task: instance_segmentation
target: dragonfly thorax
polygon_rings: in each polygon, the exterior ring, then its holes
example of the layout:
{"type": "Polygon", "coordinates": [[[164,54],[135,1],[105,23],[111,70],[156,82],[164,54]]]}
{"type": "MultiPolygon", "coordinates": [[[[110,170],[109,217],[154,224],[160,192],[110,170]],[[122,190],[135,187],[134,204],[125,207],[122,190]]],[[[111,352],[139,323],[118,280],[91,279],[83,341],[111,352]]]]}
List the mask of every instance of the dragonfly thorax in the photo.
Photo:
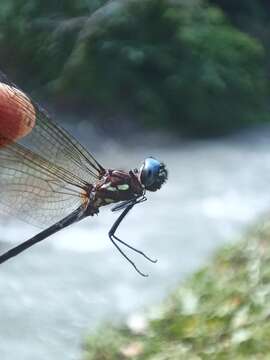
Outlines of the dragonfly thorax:
{"type": "Polygon", "coordinates": [[[138,175],[135,171],[131,171],[127,172],[119,170],[108,170],[100,181],[96,184],[95,189],[95,194],[93,204],[96,209],[102,206],[110,204],[133,199],[143,195],[144,191],[144,188],[139,180],[138,175]]]}

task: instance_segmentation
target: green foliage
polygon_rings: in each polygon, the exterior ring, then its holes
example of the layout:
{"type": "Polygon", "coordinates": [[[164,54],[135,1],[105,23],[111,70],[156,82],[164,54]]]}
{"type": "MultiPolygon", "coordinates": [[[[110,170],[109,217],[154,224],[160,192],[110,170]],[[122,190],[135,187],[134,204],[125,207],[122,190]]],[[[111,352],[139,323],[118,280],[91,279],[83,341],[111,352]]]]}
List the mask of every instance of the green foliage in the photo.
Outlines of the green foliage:
{"type": "Polygon", "coordinates": [[[269,81],[270,69],[270,2],[267,0],[241,0],[237,1],[231,0],[210,0],[210,3],[216,4],[222,8],[228,17],[235,26],[241,30],[257,38],[263,44],[266,51],[266,70],[269,81]]]}
{"type": "Polygon", "coordinates": [[[105,2],[100,0],[92,1],[83,0],[75,1],[68,0],[54,1],[31,0],[26,2],[22,0],[4,0],[4,5],[0,12],[1,34],[0,43],[3,54],[1,51],[1,64],[8,68],[20,78],[22,82],[27,84],[34,88],[40,85],[43,86],[47,85],[50,81],[59,76],[67,58],[73,49],[76,37],[80,29],[88,14],[94,11],[97,7],[105,2]]]}
{"type": "Polygon", "coordinates": [[[209,0],[210,3],[215,4],[223,9],[230,17],[233,21],[235,23],[241,28],[245,28],[251,32],[254,30],[254,23],[263,21],[263,19],[269,19],[270,4],[268,0],[240,0],[236,1],[232,0],[209,0]]]}
{"type": "Polygon", "coordinates": [[[105,359],[110,360],[122,359],[151,360],[163,360],[200,359],[209,360],[222,359],[226,360],[231,359],[239,360],[250,359],[269,359],[270,348],[269,337],[270,333],[269,316],[270,307],[269,303],[270,297],[270,244],[269,239],[270,225],[267,221],[251,232],[246,240],[233,247],[225,248],[217,254],[211,264],[196,273],[181,286],[161,305],[153,308],[145,315],[145,327],[139,332],[128,325],[110,329],[110,339],[115,339],[112,346],[111,341],[103,342],[103,348],[97,346],[104,337],[104,333],[102,329],[93,337],[88,338],[84,360],[91,360],[105,359]]]}
{"type": "Polygon", "coordinates": [[[264,51],[262,47],[256,40],[233,28],[218,8],[206,6],[203,1],[137,0],[91,1],[84,0],[76,1],[64,0],[56,2],[11,0],[0,14],[0,23],[2,18],[3,29],[0,41],[1,48],[5,49],[2,60],[13,71],[18,70],[18,77],[30,87],[53,95],[58,100],[72,100],[74,104],[93,104],[108,112],[123,112],[136,115],[145,126],[154,127],[169,128],[182,134],[208,136],[225,133],[246,124],[261,121],[264,115],[265,107],[266,83],[263,65],[264,51]]]}

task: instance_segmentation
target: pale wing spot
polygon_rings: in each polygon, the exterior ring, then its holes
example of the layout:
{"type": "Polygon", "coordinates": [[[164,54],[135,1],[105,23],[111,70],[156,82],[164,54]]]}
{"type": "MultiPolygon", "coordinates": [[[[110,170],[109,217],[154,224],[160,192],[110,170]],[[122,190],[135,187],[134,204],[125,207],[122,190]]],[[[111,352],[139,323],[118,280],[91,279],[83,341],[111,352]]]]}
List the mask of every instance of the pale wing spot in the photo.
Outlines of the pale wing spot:
{"type": "Polygon", "coordinates": [[[117,191],[117,189],[115,187],[111,186],[111,182],[109,182],[104,184],[100,187],[103,189],[105,189],[111,191],[117,191]]]}
{"type": "Polygon", "coordinates": [[[129,185],[127,184],[121,184],[123,185],[119,185],[116,187],[120,190],[128,190],[129,189],[129,185]]]}

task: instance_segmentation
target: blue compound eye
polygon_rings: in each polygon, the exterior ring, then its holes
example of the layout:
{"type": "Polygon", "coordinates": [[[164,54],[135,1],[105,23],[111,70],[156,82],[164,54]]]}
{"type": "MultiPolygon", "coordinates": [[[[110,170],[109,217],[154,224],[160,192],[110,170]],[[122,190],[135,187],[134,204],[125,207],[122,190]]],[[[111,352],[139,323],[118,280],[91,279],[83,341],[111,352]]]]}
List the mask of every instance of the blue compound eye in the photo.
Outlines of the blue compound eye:
{"type": "Polygon", "coordinates": [[[147,158],[142,166],[141,173],[141,181],[145,187],[152,185],[154,183],[155,179],[158,175],[160,168],[160,162],[152,158],[147,158]]]}
{"type": "Polygon", "coordinates": [[[140,169],[140,180],[146,189],[146,190],[153,191],[160,189],[161,185],[166,181],[168,172],[167,171],[164,164],[155,159],[151,157],[145,159],[143,164],[140,169]]]}

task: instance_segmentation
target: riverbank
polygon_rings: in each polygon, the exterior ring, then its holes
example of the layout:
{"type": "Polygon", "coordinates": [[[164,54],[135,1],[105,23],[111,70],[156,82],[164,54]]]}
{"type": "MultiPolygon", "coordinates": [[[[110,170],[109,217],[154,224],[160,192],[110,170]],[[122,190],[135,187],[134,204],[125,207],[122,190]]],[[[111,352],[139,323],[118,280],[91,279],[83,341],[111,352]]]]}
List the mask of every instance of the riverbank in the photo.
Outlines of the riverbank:
{"type": "Polygon", "coordinates": [[[270,347],[269,337],[270,333],[270,325],[269,321],[270,307],[270,222],[265,220],[250,230],[244,238],[235,245],[228,246],[217,252],[210,264],[196,272],[181,285],[160,305],[152,307],[144,314],[130,316],[124,324],[113,327],[107,324],[94,335],[88,338],[85,345],[83,360],[105,360],[134,359],[139,360],[220,359],[269,359],[270,347]]]}

